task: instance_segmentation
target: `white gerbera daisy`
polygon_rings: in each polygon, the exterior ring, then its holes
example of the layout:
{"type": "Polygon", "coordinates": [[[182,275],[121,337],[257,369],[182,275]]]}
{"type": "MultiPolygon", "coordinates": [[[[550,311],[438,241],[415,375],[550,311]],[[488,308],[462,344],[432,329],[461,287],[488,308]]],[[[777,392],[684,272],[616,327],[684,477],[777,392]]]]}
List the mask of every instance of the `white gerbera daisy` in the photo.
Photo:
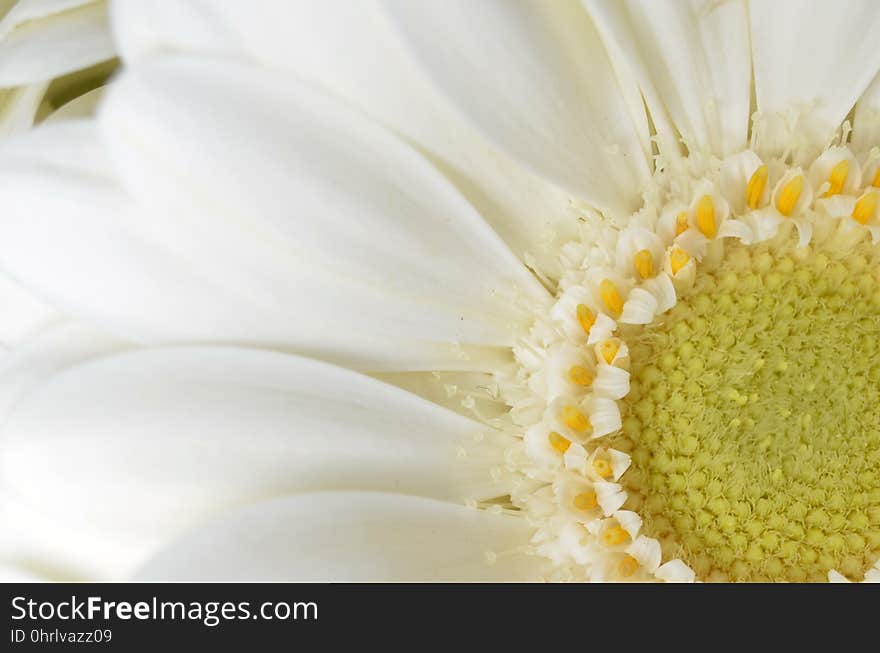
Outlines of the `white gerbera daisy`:
{"type": "Polygon", "coordinates": [[[0,264],[27,287],[81,322],[48,329],[11,354],[1,371],[3,508],[19,526],[0,541],[4,561],[56,577],[175,579],[733,581],[875,580],[880,549],[880,366],[880,80],[880,53],[866,35],[880,33],[880,14],[873,2],[537,2],[185,2],[132,0],[112,3],[113,27],[126,69],[107,92],[95,119],[60,121],[15,139],[0,151],[0,264]]]}

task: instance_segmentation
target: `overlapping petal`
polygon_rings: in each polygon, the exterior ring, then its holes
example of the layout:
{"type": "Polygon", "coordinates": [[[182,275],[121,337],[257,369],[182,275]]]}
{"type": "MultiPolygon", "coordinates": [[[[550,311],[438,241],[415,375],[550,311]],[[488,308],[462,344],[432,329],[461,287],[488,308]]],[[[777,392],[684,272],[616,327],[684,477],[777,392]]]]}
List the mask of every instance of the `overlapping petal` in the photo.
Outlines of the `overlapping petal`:
{"type": "Polygon", "coordinates": [[[91,525],[98,530],[160,537],[226,509],[265,497],[307,490],[332,489],[384,490],[456,501],[497,496],[485,463],[458,455],[476,442],[484,426],[395,387],[325,363],[283,354],[244,349],[203,347],[144,350],[104,357],[69,367],[23,394],[21,380],[17,384],[19,400],[4,421],[0,467],[7,488],[62,521],[91,525]]]}
{"type": "Polygon", "coordinates": [[[530,530],[523,520],[425,499],[379,493],[334,492],[302,495],[258,504],[194,532],[168,547],[138,573],[139,580],[243,581],[539,581],[546,567],[540,560],[521,554],[530,530]]]}

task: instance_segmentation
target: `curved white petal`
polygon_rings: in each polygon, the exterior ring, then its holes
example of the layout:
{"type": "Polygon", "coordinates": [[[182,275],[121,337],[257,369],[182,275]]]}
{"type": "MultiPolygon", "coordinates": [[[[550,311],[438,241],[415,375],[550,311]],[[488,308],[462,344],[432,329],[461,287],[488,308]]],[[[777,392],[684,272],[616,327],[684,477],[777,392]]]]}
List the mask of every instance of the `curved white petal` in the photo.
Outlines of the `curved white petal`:
{"type": "Polygon", "coordinates": [[[821,147],[845,117],[880,69],[880,51],[869,36],[880,31],[880,13],[874,0],[848,0],[836,3],[828,3],[821,0],[775,0],[771,2],[751,2],[749,8],[757,106],[758,111],[765,114],[800,114],[803,118],[799,126],[812,136],[814,146],[821,147]]]}
{"type": "Polygon", "coordinates": [[[27,292],[17,283],[0,272],[0,350],[14,346],[31,335],[36,333],[59,318],[59,314],[55,310],[27,292]]]}
{"type": "Polygon", "coordinates": [[[638,80],[662,144],[673,145],[678,136],[668,133],[671,126],[690,143],[719,155],[729,154],[745,147],[748,129],[751,74],[747,13],[744,1],[714,2],[710,0],[652,0],[648,2],[609,0],[583,0],[613,56],[621,58],[638,80]]]}
{"type": "Polygon", "coordinates": [[[341,0],[289,0],[281,3],[271,0],[117,0],[111,7],[112,23],[124,61],[134,65],[155,55],[175,51],[221,55],[247,59],[276,70],[281,84],[285,75],[294,74],[345,99],[425,151],[520,257],[534,259],[546,270],[558,264],[540,245],[558,233],[565,237],[575,222],[570,214],[568,194],[542,180],[500,152],[456,111],[452,104],[435,89],[410,56],[378,2],[341,0]]]}
{"type": "Polygon", "coordinates": [[[0,26],[0,86],[15,86],[39,82],[112,58],[115,54],[115,48],[110,34],[105,1],[90,2],[26,2],[8,14],[0,26]]]}
{"type": "Polygon", "coordinates": [[[644,114],[634,123],[619,82],[594,27],[582,8],[572,0],[559,0],[553,3],[498,0],[435,0],[417,3],[387,0],[385,4],[409,46],[439,88],[495,143],[538,173],[601,208],[625,214],[637,208],[640,185],[649,175],[644,114]]]}
{"type": "Polygon", "coordinates": [[[141,533],[134,537],[117,534],[108,535],[58,513],[49,513],[23,499],[0,488],[0,522],[5,526],[0,532],[0,559],[14,563],[48,580],[59,581],[96,581],[121,580],[128,577],[158,549],[162,542],[151,534],[141,533]]]}
{"type": "Polygon", "coordinates": [[[523,317],[510,296],[546,292],[451,185],[409,147],[331,99],[293,81],[280,87],[271,73],[230,63],[181,59],[142,66],[117,82],[103,106],[103,126],[118,164],[106,162],[88,123],[65,122],[27,136],[12,156],[0,155],[0,173],[8,182],[0,190],[6,214],[0,260],[22,280],[76,314],[96,321],[119,334],[145,342],[200,341],[256,343],[296,350],[367,369],[465,369],[486,365],[470,345],[506,346],[512,342],[512,323],[523,317]],[[107,178],[118,168],[136,202],[107,178]]]}
{"type": "MultiPolygon", "coordinates": [[[[168,533],[231,506],[278,494],[317,489],[359,489],[395,491],[457,501],[490,498],[504,492],[490,481],[490,442],[477,443],[484,426],[406,392],[366,376],[309,359],[255,350],[204,347],[142,350],[117,355],[67,369],[29,392],[12,410],[3,427],[0,466],[7,487],[49,512],[115,532],[168,533]]],[[[495,465],[503,460],[499,450],[495,465]]]]}
{"type": "Polygon", "coordinates": [[[855,111],[852,142],[857,151],[863,151],[868,150],[880,143],[880,71],[858,100],[855,111]]]}
{"type": "Polygon", "coordinates": [[[20,399],[48,378],[65,369],[85,361],[118,352],[129,346],[124,343],[109,337],[87,326],[73,322],[60,321],[35,333],[12,349],[0,360],[0,421],[4,420],[11,409],[20,399]]]}
{"type": "Polygon", "coordinates": [[[40,104],[48,87],[48,82],[41,82],[10,89],[0,89],[0,138],[27,130],[32,126],[40,104]]]}
{"type": "Polygon", "coordinates": [[[146,565],[137,575],[138,580],[248,581],[539,581],[545,566],[538,560],[515,552],[527,542],[530,528],[524,519],[491,514],[426,499],[378,493],[341,493],[308,494],[257,504],[180,539],[146,565]]]}
{"type": "Polygon", "coordinates": [[[105,91],[105,87],[100,87],[91,90],[83,94],[64,104],[46,118],[45,122],[50,123],[65,120],[85,118],[89,118],[94,116],[105,91]]]}

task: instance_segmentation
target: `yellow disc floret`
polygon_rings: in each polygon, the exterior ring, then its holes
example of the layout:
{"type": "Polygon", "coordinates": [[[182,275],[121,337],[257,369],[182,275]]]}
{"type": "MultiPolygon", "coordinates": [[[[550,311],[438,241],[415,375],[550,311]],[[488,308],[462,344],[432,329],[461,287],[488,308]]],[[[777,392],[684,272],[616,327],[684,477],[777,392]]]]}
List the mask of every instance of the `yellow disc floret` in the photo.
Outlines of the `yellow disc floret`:
{"type": "Polygon", "coordinates": [[[619,290],[615,284],[610,279],[603,279],[600,283],[599,287],[600,295],[607,309],[614,315],[619,315],[623,309],[623,300],[619,290]]]}
{"type": "Polygon", "coordinates": [[[781,190],[777,199],[776,209],[784,216],[790,217],[802,193],[804,184],[804,179],[802,175],[797,175],[785,184],[781,190]]]}
{"type": "Polygon", "coordinates": [[[746,191],[746,203],[749,209],[756,209],[759,207],[761,198],[765,190],[769,175],[769,170],[767,165],[761,165],[752,175],[749,180],[746,191]]]}

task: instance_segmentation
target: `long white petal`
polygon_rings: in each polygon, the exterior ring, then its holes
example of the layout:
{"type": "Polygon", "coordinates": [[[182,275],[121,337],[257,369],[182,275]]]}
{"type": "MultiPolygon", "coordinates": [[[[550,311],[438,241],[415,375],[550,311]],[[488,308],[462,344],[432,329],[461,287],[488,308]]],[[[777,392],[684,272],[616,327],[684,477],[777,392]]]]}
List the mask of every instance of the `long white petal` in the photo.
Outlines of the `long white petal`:
{"type": "Polygon", "coordinates": [[[10,12],[0,26],[0,86],[15,86],[39,82],[101,62],[114,57],[115,49],[110,33],[105,1],[87,3],[49,2],[24,3],[18,12],[10,12]]]}
{"type": "Polygon", "coordinates": [[[880,141],[880,71],[862,95],[857,103],[854,117],[853,146],[858,150],[868,150],[880,141]]]}
{"type": "Polygon", "coordinates": [[[880,51],[869,36],[880,32],[880,15],[875,0],[847,0],[831,3],[820,0],[774,0],[770,2],[751,2],[749,6],[757,108],[762,113],[777,113],[800,112],[805,116],[801,128],[810,131],[816,146],[821,146],[845,117],[880,69],[880,51]]]}
{"type": "Polygon", "coordinates": [[[489,465],[479,457],[487,445],[478,445],[481,425],[402,390],[356,373],[305,358],[256,350],[205,347],[141,350],[104,358],[70,368],[33,389],[14,407],[3,427],[2,473],[6,486],[50,514],[111,531],[162,534],[196,522],[227,508],[278,494],[320,489],[360,489],[394,491],[456,501],[489,498],[471,495],[476,490],[494,497],[489,465]]]}
{"type": "Polygon", "coordinates": [[[560,0],[551,3],[498,0],[435,0],[417,3],[389,0],[385,4],[416,57],[437,85],[477,126],[507,152],[558,185],[604,209],[625,214],[637,207],[639,186],[649,174],[644,113],[634,124],[628,105],[603,46],[588,16],[574,0],[560,0]]]}
{"type": "Polygon", "coordinates": [[[383,11],[374,0],[322,0],[290,0],[281,3],[271,0],[117,0],[111,7],[112,23],[124,61],[132,65],[168,51],[205,53],[255,61],[276,71],[281,85],[285,75],[294,74],[343,98],[425,151],[519,256],[533,259],[547,271],[558,263],[540,245],[557,232],[567,236],[572,224],[568,194],[542,180],[499,151],[458,113],[453,105],[435,89],[415,63],[383,11]]]}
{"type": "Polygon", "coordinates": [[[279,87],[271,73],[226,63],[179,60],[142,67],[119,81],[104,106],[104,127],[119,165],[104,161],[88,123],[68,121],[34,133],[0,156],[0,172],[8,181],[0,190],[6,216],[0,258],[17,277],[76,314],[98,322],[120,335],[148,342],[199,341],[256,343],[302,351],[366,369],[464,369],[484,366],[469,345],[505,346],[512,342],[511,324],[521,317],[509,294],[545,292],[453,187],[409,147],[331,99],[292,82],[279,87]],[[108,178],[119,168],[138,205],[108,178]]]}
{"type": "Polygon", "coordinates": [[[677,135],[662,132],[672,126],[693,144],[722,156],[745,148],[749,116],[751,72],[747,15],[744,0],[719,3],[708,0],[653,0],[649,2],[609,0],[583,0],[613,55],[622,58],[637,77],[662,142],[668,145],[677,140],[677,135]]]}
{"type": "Polygon", "coordinates": [[[130,346],[84,325],[67,321],[60,321],[37,332],[9,351],[0,361],[0,421],[4,420],[11,409],[20,398],[47,379],[68,368],[86,361],[122,351],[130,346]]]}
{"type": "Polygon", "coordinates": [[[421,498],[387,494],[342,492],[309,494],[258,504],[184,537],[148,563],[137,575],[138,580],[249,581],[539,581],[545,568],[539,560],[516,552],[527,543],[529,528],[524,519],[486,513],[421,498]]]}

